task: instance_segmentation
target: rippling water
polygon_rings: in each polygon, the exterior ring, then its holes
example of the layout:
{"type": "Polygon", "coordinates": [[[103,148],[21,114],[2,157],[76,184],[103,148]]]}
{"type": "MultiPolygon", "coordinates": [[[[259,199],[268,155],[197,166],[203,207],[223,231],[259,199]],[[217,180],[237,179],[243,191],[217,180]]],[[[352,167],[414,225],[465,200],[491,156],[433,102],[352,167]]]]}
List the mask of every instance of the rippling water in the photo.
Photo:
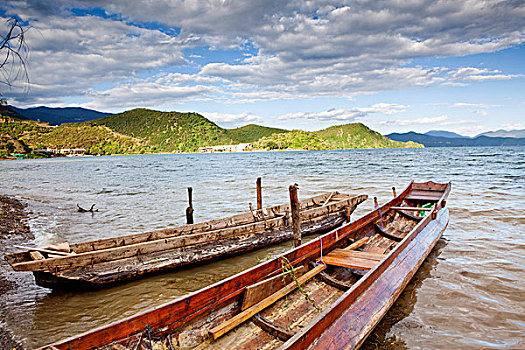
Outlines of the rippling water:
{"type": "MultiPolygon", "coordinates": [[[[188,185],[194,188],[195,218],[197,222],[247,211],[249,202],[255,203],[255,178],[263,177],[263,201],[264,206],[288,202],[288,184],[299,183],[299,198],[334,190],[378,197],[380,203],[390,199],[392,185],[400,191],[411,181],[453,182],[448,204],[451,214],[450,224],[439,243],[400,298],[367,342],[365,348],[390,348],[401,349],[500,348],[517,349],[525,346],[525,147],[484,147],[480,148],[448,148],[303,152],[129,156],[16,161],[0,161],[0,193],[25,199],[31,212],[29,223],[36,240],[27,243],[42,246],[65,240],[76,242],[145,231],[184,223],[188,185]],[[97,213],[76,213],[76,203],[85,208],[96,202],[97,213]]],[[[183,271],[151,277],[104,290],[77,293],[55,292],[35,286],[31,273],[14,273],[2,262],[0,273],[16,285],[12,291],[0,296],[1,323],[29,348],[76,334],[166,302],[254,265],[266,257],[288,250],[291,244],[285,243],[237,257],[183,271]]],[[[354,219],[368,212],[373,204],[371,198],[355,211],[354,219]]],[[[1,252],[13,252],[13,247],[2,247],[1,252]]]]}

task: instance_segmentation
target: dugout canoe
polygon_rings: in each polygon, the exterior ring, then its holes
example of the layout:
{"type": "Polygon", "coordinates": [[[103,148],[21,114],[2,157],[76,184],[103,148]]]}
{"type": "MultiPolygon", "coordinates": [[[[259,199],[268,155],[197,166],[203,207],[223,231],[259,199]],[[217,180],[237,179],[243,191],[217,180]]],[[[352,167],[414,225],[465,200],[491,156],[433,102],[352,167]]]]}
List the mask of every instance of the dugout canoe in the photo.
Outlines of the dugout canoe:
{"type": "Polygon", "coordinates": [[[171,302],[142,313],[44,347],[48,349],[192,349],[349,349],[359,347],[392,305],[440,238],[448,223],[450,211],[444,206],[452,185],[428,182],[411,184],[395,198],[361,218],[317,238],[284,254],[231,277],[171,302]],[[432,203],[432,207],[423,210],[417,206],[432,203]]]}
{"type": "MultiPolygon", "coordinates": [[[[54,289],[80,289],[101,287],[149,274],[207,262],[253,250],[293,238],[290,215],[290,204],[288,203],[229,217],[173,228],[73,244],[61,244],[42,249],[36,248],[28,248],[24,251],[6,255],[5,258],[15,271],[32,271],[37,285],[54,289]]],[[[324,232],[339,226],[349,219],[356,206],[368,198],[364,195],[352,195],[330,192],[300,201],[301,230],[303,234],[324,232]]]]}

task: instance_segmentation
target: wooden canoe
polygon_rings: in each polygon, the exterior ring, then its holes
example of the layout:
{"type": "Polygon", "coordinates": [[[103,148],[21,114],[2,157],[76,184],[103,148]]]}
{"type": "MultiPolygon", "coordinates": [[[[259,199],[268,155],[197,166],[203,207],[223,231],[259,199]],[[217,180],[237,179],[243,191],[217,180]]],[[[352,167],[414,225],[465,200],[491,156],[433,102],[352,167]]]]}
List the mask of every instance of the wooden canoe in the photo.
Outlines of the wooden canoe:
{"type": "Polygon", "coordinates": [[[210,286],[153,309],[53,344],[48,348],[67,349],[148,349],[152,348],[173,349],[349,349],[359,347],[395,301],[441,236],[448,223],[449,212],[445,205],[452,184],[410,183],[403,192],[389,202],[361,218],[317,238],[284,254],[210,286]],[[434,203],[433,208],[423,217],[413,217],[401,214],[422,203],[434,203]]]}
{"type": "MultiPolygon", "coordinates": [[[[73,244],[64,244],[43,249],[36,248],[6,255],[5,259],[17,271],[30,271],[34,273],[36,283],[41,286],[51,288],[89,288],[100,287],[154,273],[212,261],[220,258],[253,250],[268,245],[288,240],[293,237],[290,215],[290,204],[288,203],[229,217],[167,229],[73,244]]],[[[368,198],[364,195],[348,195],[335,192],[331,192],[300,201],[301,231],[305,234],[325,232],[339,226],[348,219],[356,206],[368,198]]]]}

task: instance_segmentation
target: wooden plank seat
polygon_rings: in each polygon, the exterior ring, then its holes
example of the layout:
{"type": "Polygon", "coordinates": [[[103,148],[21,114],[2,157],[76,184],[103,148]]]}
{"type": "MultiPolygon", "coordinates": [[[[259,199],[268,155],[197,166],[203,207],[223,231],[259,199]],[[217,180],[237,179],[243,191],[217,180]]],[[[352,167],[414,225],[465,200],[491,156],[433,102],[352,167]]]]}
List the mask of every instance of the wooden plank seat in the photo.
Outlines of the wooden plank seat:
{"type": "Polygon", "coordinates": [[[409,193],[409,195],[404,199],[408,200],[425,201],[432,202],[436,202],[441,198],[442,194],[441,192],[437,191],[418,190],[414,190],[409,193]]]}
{"type": "Polygon", "coordinates": [[[360,251],[340,249],[335,249],[330,253],[322,258],[323,262],[327,264],[327,265],[331,265],[350,268],[362,270],[369,270],[373,268],[376,264],[384,258],[385,254],[372,253],[360,251]]]}

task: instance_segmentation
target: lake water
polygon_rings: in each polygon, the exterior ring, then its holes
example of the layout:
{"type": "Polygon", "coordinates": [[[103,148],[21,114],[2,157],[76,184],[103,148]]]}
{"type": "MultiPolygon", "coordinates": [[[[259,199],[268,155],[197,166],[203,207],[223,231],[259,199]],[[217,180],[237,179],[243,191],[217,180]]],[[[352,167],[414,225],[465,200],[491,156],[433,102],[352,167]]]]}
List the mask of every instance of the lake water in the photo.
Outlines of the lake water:
{"type": "MultiPolygon", "coordinates": [[[[451,218],[443,237],[398,301],[366,343],[364,348],[413,349],[452,349],[517,349],[525,346],[525,147],[482,147],[478,148],[446,148],[301,152],[270,152],[238,154],[197,154],[97,157],[0,162],[0,194],[13,195],[26,201],[31,212],[29,224],[36,238],[25,245],[43,246],[65,240],[75,242],[139,232],[183,224],[187,198],[186,187],[193,186],[196,222],[247,211],[249,202],[255,203],[255,179],[262,176],[264,206],[288,202],[288,185],[298,182],[300,199],[333,190],[354,194],[368,194],[371,198],[359,206],[352,218],[356,219],[372,209],[374,195],[382,203],[390,199],[392,185],[400,191],[412,180],[419,181],[452,182],[452,191],[448,201],[451,218]],[[99,211],[93,214],[76,212],[76,203],[89,208],[94,202],[99,211]]],[[[14,273],[2,260],[0,274],[15,284],[14,290],[0,296],[1,324],[30,349],[76,334],[169,301],[254,265],[266,256],[280,253],[290,248],[290,242],[248,254],[183,271],[150,277],[104,290],[75,293],[55,292],[36,286],[31,273],[14,273]]],[[[0,254],[14,251],[13,247],[3,246],[0,254]]]]}

